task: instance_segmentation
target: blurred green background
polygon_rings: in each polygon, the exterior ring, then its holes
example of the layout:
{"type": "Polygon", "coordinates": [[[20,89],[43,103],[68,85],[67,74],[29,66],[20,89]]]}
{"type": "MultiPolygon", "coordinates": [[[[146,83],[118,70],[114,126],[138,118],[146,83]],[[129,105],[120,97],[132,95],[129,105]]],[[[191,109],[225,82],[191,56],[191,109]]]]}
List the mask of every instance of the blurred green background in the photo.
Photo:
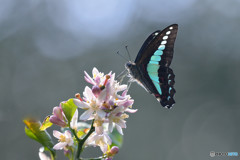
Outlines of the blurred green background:
{"type": "MultiPolygon", "coordinates": [[[[84,80],[84,70],[90,73],[93,67],[97,67],[101,71],[107,73],[112,70],[118,74],[123,70],[125,62],[116,52],[126,55],[125,45],[128,45],[132,60],[136,56],[143,42],[149,34],[158,29],[162,29],[171,24],[176,23],[180,25],[175,46],[175,52],[171,67],[175,74],[176,103],[173,109],[169,110],[162,108],[156,99],[135,83],[131,86],[130,93],[135,100],[134,107],[138,109],[137,113],[131,115],[127,122],[127,129],[124,129],[124,144],[115,160],[176,160],[189,160],[224,159],[228,157],[209,157],[210,151],[222,152],[233,151],[240,152],[240,131],[239,127],[240,117],[240,99],[239,95],[240,87],[240,77],[239,73],[240,63],[240,9],[240,0],[173,0],[169,1],[157,0],[117,0],[113,1],[101,0],[74,0],[70,1],[62,0],[1,0],[0,11],[0,122],[1,126],[0,139],[0,159],[9,160],[17,159],[26,160],[38,159],[38,150],[40,145],[28,138],[24,132],[23,118],[30,115],[43,120],[45,116],[51,114],[53,107],[58,105],[62,101],[72,97],[78,92],[82,93],[87,84],[84,80]]],[[[96,155],[101,152],[89,149],[85,152],[85,156],[96,155]]],[[[58,152],[58,159],[66,159],[61,152],[58,152]]],[[[240,157],[231,157],[230,159],[237,159],[240,157]]]]}

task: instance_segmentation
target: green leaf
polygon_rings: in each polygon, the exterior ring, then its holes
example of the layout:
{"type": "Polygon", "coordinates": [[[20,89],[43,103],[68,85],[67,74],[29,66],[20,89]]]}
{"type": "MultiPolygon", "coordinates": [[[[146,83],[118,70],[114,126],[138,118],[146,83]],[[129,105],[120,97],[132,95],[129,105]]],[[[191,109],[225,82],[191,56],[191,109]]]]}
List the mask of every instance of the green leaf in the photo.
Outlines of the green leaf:
{"type": "Polygon", "coordinates": [[[70,123],[73,116],[77,108],[78,107],[74,104],[73,99],[69,99],[68,101],[61,103],[61,106],[64,113],[69,123],[70,123]]]}
{"type": "Polygon", "coordinates": [[[123,140],[123,135],[121,135],[115,128],[112,133],[109,134],[109,135],[112,140],[111,148],[113,146],[118,146],[120,148],[122,146],[123,140]]]}
{"type": "Polygon", "coordinates": [[[41,122],[33,118],[27,118],[22,121],[26,124],[24,125],[26,125],[25,130],[26,135],[30,137],[31,139],[35,140],[41,144],[46,148],[55,156],[55,151],[51,148],[53,148],[53,143],[51,137],[46,130],[44,131],[42,131],[40,130],[41,122]]]}
{"type": "Polygon", "coordinates": [[[50,117],[51,116],[47,116],[44,120],[40,128],[41,131],[43,131],[52,126],[53,123],[52,123],[49,121],[50,117]]]}

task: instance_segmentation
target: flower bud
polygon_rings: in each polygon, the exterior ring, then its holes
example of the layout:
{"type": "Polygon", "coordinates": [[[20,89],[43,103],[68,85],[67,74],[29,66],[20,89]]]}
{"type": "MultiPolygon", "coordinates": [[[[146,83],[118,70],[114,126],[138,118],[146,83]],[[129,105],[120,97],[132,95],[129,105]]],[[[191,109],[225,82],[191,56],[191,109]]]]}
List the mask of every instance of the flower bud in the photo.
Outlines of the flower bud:
{"type": "Polygon", "coordinates": [[[50,116],[49,122],[50,121],[52,123],[62,127],[66,127],[67,125],[68,124],[64,121],[63,121],[56,116],[54,115],[50,116]]]}
{"type": "Polygon", "coordinates": [[[67,124],[64,119],[64,114],[63,116],[64,112],[63,114],[61,107],[54,107],[53,110],[53,114],[54,115],[50,116],[49,121],[52,123],[62,127],[66,127],[67,125],[67,124]]]}
{"type": "Polygon", "coordinates": [[[117,154],[119,152],[119,148],[117,146],[113,146],[110,151],[110,154],[113,155],[117,154]]]}
{"type": "Polygon", "coordinates": [[[93,86],[92,91],[96,98],[97,96],[98,98],[99,93],[100,95],[101,89],[97,86],[93,86]]]}

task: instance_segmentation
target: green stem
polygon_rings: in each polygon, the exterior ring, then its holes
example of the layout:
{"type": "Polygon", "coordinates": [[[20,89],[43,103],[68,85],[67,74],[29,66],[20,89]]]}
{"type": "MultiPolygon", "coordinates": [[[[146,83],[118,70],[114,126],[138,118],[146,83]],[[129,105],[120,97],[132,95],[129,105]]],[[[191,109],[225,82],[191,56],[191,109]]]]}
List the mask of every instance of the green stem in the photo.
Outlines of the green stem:
{"type": "Polygon", "coordinates": [[[55,158],[54,153],[53,153],[50,151],[51,160],[55,160],[55,158]]]}
{"type": "Polygon", "coordinates": [[[90,130],[89,131],[85,137],[81,140],[78,142],[78,147],[76,157],[77,160],[81,159],[80,158],[81,153],[83,150],[83,148],[82,148],[85,142],[90,135],[95,131],[95,127],[93,126],[94,122],[94,121],[93,119],[90,130]]]}

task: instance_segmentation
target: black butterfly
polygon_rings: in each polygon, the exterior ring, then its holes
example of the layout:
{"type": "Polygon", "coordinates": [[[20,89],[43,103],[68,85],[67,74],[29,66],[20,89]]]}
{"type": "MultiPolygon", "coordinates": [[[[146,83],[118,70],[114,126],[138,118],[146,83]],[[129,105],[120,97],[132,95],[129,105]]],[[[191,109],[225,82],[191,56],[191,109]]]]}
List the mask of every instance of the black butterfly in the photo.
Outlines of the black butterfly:
{"type": "Polygon", "coordinates": [[[173,24],[162,30],[163,31],[158,30],[152,33],[146,40],[142,46],[136,58],[135,62],[131,62],[131,61],[126,64],[126,68],[133,79],[137,81],[142,87],[146,89],[149,93],[154,95],[158,101],[160,101],[161,105],[166,108],[171,108],[175,103],[173,97],[176,91],[173,87],[174,83],[175,83],[174,78],[175,76],[172,69],[169,67],[171,63],[173,56],[174,48],[174,44],[177,34],[178,28],[178,24],[173,24]]]}

